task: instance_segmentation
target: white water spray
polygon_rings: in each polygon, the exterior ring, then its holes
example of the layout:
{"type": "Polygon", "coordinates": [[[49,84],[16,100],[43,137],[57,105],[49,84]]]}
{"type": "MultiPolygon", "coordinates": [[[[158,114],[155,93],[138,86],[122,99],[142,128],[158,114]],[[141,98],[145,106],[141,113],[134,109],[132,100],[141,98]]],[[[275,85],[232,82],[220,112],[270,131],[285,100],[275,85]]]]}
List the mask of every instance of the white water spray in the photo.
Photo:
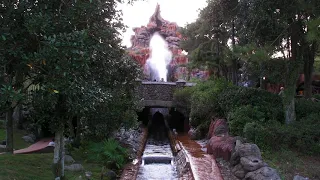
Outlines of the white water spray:
{"type": "Polygon", "coordinates": [[[149,58],[146,62],[150,69],[152,73],[152,80],[162,81],[161,80],[163,79],[166,83],[167,79],[167,73],[168,75],[167,65],[169,65],[172,59],[172,54],[170,50],[168,49],[168,45],[166,41],[156,32],[152,37],[150,41],[150,45],[151,54],[149,58]]]}

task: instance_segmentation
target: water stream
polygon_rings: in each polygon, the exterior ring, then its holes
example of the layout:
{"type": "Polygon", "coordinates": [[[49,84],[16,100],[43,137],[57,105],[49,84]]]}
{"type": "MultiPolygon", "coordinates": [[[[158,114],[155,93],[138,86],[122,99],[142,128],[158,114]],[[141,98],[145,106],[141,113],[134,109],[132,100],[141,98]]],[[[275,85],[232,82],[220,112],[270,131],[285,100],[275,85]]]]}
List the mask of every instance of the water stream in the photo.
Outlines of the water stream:
{"type": "Polygon", "coordinates": [[[169,140],[160,141],[156,141],[150,138],[147,142],[144,153],[142,157],[142,163],[139,170],[137,178],[137,180],[174,180],[178,179],[176,169],[173,160],[173,155],[170,146],[169,140]]]}

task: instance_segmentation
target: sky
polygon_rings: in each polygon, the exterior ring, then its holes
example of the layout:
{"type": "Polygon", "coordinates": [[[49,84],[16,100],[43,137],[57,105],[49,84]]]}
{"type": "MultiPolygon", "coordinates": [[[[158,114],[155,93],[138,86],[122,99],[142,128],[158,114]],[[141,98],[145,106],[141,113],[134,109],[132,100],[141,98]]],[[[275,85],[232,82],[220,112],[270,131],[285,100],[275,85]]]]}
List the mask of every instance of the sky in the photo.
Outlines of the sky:
{"type": "Polygon", "coordinates": [[[131,29],[135,27],[146,26],[155,10],[157,3],[161,5],[160,6],[161,16],[166,20],[171,22],[175,22],[182,27],[188,23],[194,22],[197,18],[199,13],[199,9],[206,7],[206,0],[145,0],[143,1],[141,0],[134,3],[133,5],[122,4],[117,7],[123,11],[123,23],[128,26],[127,31],[123,35],[123,40],[122,44],[128,46],[126,47],[131,47],[130,37],[135,33],[131,29]]]}

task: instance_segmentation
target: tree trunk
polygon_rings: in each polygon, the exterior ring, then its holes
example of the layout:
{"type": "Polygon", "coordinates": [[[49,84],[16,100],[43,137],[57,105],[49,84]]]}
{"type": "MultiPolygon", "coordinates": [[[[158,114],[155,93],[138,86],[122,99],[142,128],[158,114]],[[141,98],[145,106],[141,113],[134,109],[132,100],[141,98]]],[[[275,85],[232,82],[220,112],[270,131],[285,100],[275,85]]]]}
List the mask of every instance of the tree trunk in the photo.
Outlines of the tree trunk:
{"type": "MultiPolygon", "coordinates": [[[[237,58],[235,57],[233,57],[232,62],[232,81],[234,85],[238,85],[238,65],[237,58]]],[[[232,51],[234,51],[236,43],[235,40],[235,24],[233,19],[232,24],[232,51]]]]}
{"type": "Polygon", "coordinates": [[[315,53],[316,49],[315,47],[315,43],[313,43],[310,48],[308,44],[305,44],[306,48],[305,46],[304,57],[303,55],[304,59],[304,97],[308,99],[312,97],[312,79],[313,69],[315,57],[315,53]]]}
{"type": "Polygon", "coordinates": [[[286,91],[285,89],[284,100],[284,104],[285,118],[285,122],[286,124],[290,124],[292,122],[296,120],[295,105],[295,100],[294,96],[295,92],[295,87],[296,87],[295,85],[291,87],[286,88],[288,89],[286,91]]]}
{"type": "Polygon", "coordinates": [[[13,113],[13,109],[14,108],[10,107],[6,114],[6,148],[7,152],[12,153],[13,153],[13,117],[12,119],[13,113]]]}
{"type": "Polygon", "coordinates": [[[300,53],[298,43],[300,35],[300,29],[299,22],[293,22],[290,28],[289,27],[289,32],[291,39],[291,61],[292,62],[287,65],[286,74],[286,85],[283,100],[285,119],[286,124],[288,124],[295,121],[296,120],[295,105],[295,100],[294,102],[296,86],[296,81],[298,77],[299,67],[298,59],[299,53],[298,55],[299,51],[300,53]]]}
{"type": "Polygon", "coordinates": [[[55,146],[54,150],[53,167],[53,173],[55,178],[60,178],[60,180],[64,179],[64,141],[63,132],[63,128],[60,128],[55,134],[55,146]]]}
{"type": "Polygon", "coordinates": [[[80,146],[81,140],[81,125],[80,118],[77,117],[77,122],[76,133],[75,137],[74,144],[76,147],[80,146]]]}
{"type": "Polygon", "coordinates": [[[73,116],[70,116],[69,121],[68,119],[69,132],[70,130],[69,134],[70,132],[70,137],[73,138],[75,138],[75,133],[74,129],[75,127],[73,125],[73,116]]]}
{"type": "Polygon", "coordinates": [[[313,63],[308,59],[309,60],[305,60],[304,65],[304,97],[308,99],[312,97],[312,75],[313,63]]]}

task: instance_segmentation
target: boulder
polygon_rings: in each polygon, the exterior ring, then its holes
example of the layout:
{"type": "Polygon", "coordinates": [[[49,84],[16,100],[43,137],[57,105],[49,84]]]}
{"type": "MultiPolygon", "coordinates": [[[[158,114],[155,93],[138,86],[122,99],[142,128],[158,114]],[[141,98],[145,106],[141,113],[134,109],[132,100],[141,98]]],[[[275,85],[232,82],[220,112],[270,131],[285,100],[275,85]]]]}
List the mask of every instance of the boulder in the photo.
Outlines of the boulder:
{"type": "Polygon", "coordinates": [[[77,172],[78,171],[82,171],[84,169],[82,165],[80,164],[73,164],[65,166],[65,170],[68,171],[77,172]]]}
{"type": "Polygon", "coordinates": [[[207,138],[210,138],[214,136],[225,135],[229,134],[228,133],[228,128],[227,121],[224,119],[215,119],[217,120],[212,120],[209,128],[208,136],[210,136],[207,138]]]}
{"type": "Polygon", "coordinates": [[[71,164],[75,162],[75,160],[69,155],[65,155],[64,158],[64,162],[67,164],[71,164]]]}
{"type": "Polygon", "coordinates": [[[281,180],[281,179],[276,170],[270,167],[263,167],[257,170],[252,172],[248,172],[245,177],[244,180],[281,180]]]}
{"type": "Polygon", "coordinates": [[[220,158],[221,156],[224,160],[228,161],[230,160],[231,152],[233,151],[234,143],[233,137],[229,136],[215,136],[211,137],[207,145],[207,153],[210,154],[214,154],[212,155],[216,158],[220,158]]]}
{"type": "Polygon", "coordinates": [[[106,172],[102,173],[101,176],[101,180],[116,180],[117,179],[117,175],[114,171],[110,170],[106,170],[106,172]]]}
{"type": "Polygon", "coordinates": [[[34,139],[32,137],[28,136],[23,136],[22,138],[25,142],[30,143],[34,143],[34,139]]]}
{"type": "Polygon", "coordinates": [[[302,177],[302,176],[297,175],[295,176],[294,176],[293,180],[309,180],[309,178],[302,177]]]}
{"type": "Polygon", "coordinates": [[[28,134],[27,136],[31,137],[35,142],[36,140],[36,136],[33,134],[28,134]]]}
{"type": "Polygon", "coordinates": [[[246,156],[248,157],[244,157],[240,158],[240,162],[245,170],[248,171],[254,171],[263,167],[267,165],[266,163],[265,163],[260,159],[256,157],[252,156],[246,156]]]}
{"type": "Polygon", "coordinates": [[[232,172],[235,176],[241,179],[244,178],[247,172],[246,172],[241,164],[236,165],[234,168],[233,166],[232,172]]]}
{"type": "Polygon", "coordinates": [[[7,151],[6,150],[6,145],[0,145],[0,153],[7,151]]]}
{"type": "Polygon", "coordinates": [[[237,145],[235,147],[234,151],[231,155],[231,157],[230,162],[232,166],[236,166],[235,165],[240,163],[240,158],[245,157],[251,156],[256,158],[258,159],[262,159],[260,150],[256,144],[244,143],[243,144],[239,141],[237,141],[237,145]]]}

